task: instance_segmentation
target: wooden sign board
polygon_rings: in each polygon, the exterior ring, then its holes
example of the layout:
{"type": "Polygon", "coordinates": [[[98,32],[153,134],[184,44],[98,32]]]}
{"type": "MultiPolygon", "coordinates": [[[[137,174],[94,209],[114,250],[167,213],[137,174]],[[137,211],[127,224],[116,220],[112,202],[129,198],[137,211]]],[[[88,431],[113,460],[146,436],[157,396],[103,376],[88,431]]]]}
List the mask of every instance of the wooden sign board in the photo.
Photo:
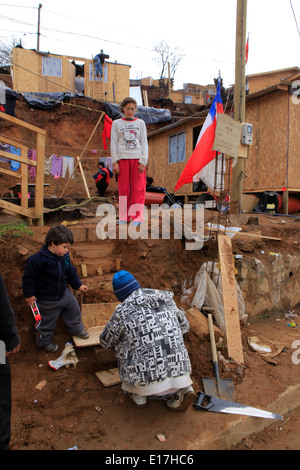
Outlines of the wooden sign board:
{"type": "Polygon", "coordinates": [[[228,155],[232,157],[239,157],[239,149],[241,142],[241,134],[242,128],[241,124],[225,114],[218,114],[217,123],[215,134],[215,137],[213,145],[213,149],[228,155]]]}

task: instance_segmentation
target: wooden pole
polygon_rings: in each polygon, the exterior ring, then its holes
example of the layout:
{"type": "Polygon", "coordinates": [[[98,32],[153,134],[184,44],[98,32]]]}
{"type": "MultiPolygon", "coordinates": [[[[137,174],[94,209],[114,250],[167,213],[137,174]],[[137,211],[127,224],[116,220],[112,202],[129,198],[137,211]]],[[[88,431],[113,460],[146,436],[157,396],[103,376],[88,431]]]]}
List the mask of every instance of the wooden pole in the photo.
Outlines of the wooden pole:
{"type": "MultiPolygon", "coordinates": [[[[69,175],[69,178],[61,194],[61,197],[64,197],[63,196],[68,184],[70,181],[77,167],[80,163],[80,161],[86,150],[98,127],[105,113],[103,112],[102,112],[98,121],[87,143],[80,156],[78,157],[77,158],[77,162],[75,166],[71,175],[69,175]]],[[[90,195],[88,189],[86,185],[86,181],[83,174],[83,170],[81,164],[80,166],[80,170],[83,176],[83,179],[88,198],[90,198],[90,195]]]]}
{"type": "MultiPolygon", "coordinates": [[[[247,0],[237,0],[236,40],[236,52],[235,75],[234,109],[234,119],[239,122],[245,122],[245,67],[246,45],[246,30],[247,8],[247,0]]],[[[230,207],[230,221],[235,224],[239,224],[241,208],[242,184],[242,179],[244,163],[243,158],[238,157],[235,165],[232,170],[231,198],[230,207]]]]}
{"type": "Polygon", "coordinates": [[[37,39],[37,51],[41,50],[40,49],[40,11],[42,7],[42,4],[39,4],[38,11],[38,22],[37,39]]]}
{"type": "Polygon", "coordinates": [[[170,64],[168,61],[168,85],[169,95],[169,99],[172,99],[171,82],[170,71],[170,64]]]}

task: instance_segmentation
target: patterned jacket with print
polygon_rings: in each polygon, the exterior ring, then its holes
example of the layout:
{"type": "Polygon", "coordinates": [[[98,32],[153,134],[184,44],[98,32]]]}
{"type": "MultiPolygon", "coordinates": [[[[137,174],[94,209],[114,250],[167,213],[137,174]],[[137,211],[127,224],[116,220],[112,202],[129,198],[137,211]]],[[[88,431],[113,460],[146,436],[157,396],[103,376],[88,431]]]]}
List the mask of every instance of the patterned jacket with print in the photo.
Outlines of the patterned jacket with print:
{"type": "Polygon", "coordinates": [[[115,349],[116,356],[118,361],[120,378],[132,386],[147,385],[173,377],[179,377],[191,373],[191,366],[189,356],[184,343],[183,336],[189,329],[189,324],[184,311],[178,308],[173,299],[173,292],[145,288],[134,291],[125,301],[118,305],[100,336],[100,343],[102,347],[109,349],[115,349]]]}

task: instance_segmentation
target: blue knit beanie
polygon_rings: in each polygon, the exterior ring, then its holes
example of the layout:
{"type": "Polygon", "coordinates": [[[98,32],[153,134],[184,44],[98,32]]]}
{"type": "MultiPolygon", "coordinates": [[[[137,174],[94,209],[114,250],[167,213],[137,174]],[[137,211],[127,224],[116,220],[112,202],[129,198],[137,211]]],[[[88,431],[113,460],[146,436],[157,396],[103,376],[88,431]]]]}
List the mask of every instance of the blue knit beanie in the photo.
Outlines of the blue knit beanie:
{"type": "Polygon", "coordinates": [[[118,299],[122,302],[134,291],[141,288],[139,284],[131,273],[126,271],[122,270],[116,273],[113,278],[113,289],[115,294],[118,299]]]}

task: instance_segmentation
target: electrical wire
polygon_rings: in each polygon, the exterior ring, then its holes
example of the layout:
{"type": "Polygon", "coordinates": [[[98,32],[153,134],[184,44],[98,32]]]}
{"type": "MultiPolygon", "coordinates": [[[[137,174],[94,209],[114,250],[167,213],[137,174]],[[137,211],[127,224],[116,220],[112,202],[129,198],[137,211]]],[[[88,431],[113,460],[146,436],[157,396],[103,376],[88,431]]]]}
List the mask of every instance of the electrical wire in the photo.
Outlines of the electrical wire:
{"type": "Polygon", "coordinates": [[[296,17],[292,2],[292,0],[290,0],[290,3],[294,18],[298,32],[298,33],[300,37],[300,32],[296,17]]]}

